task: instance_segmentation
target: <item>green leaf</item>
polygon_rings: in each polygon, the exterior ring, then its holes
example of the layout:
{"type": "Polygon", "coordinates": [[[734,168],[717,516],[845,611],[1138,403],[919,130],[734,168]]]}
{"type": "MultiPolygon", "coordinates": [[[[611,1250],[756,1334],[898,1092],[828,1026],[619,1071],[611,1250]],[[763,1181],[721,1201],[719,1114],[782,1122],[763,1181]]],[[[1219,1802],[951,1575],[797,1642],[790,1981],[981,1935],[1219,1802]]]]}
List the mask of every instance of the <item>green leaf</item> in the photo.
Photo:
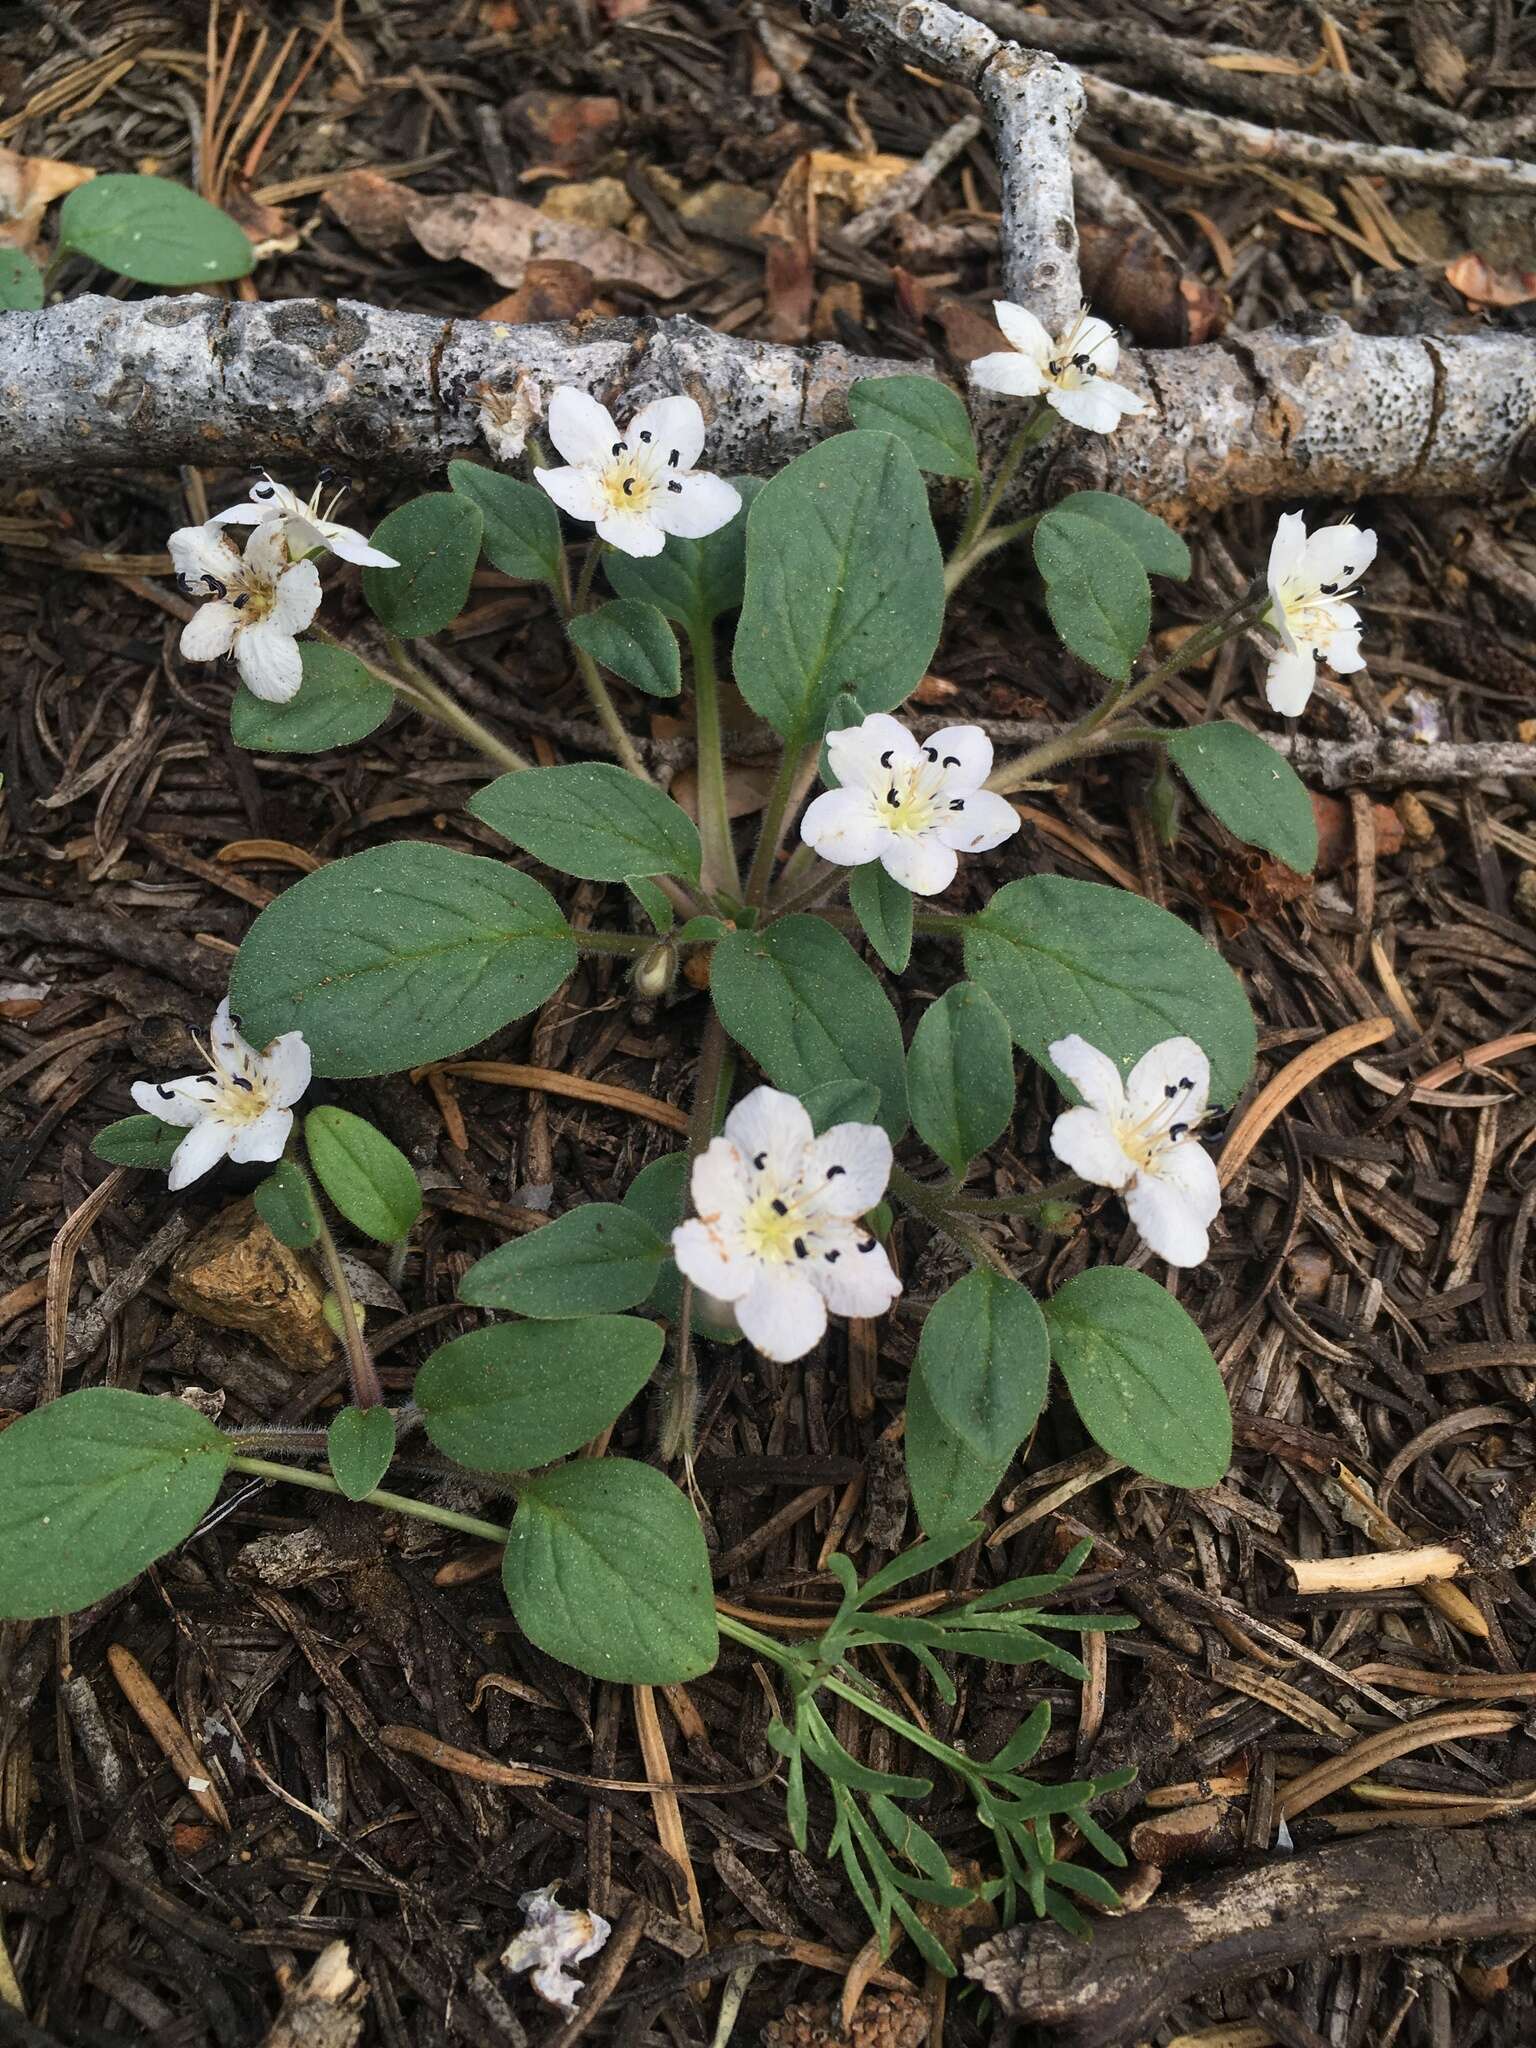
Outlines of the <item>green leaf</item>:
{"type": "Polygon", "coordinates": [[[483,519],[480,545],[487,560],[503,573],[522,580],[555,583],[559,580],[563,554],[558,516],[552,501],[542,489],[498,471],[465,461],[453,461],[447,466],[451,490],[477,507],[483,519]]]}
{"type": "MultiPolygon", "coordinates": [[[[645,1303],[668,1322],[676,1325],[681,1311],[682,1277],[670,1256],[670,1233],[684,1220],[689,1164],[686,1152],[679,1151],[654,1160],[641,1170],[624,1194],[622,1206],[640,1215],[669,1246],[669,1254],[645,1303]]],[[[693,1299],[692,1330],[714,1342],[734,1343],[740,1340],[740,1331],[732,1325],[720,1325],[706,1320],[700,1310],[701,1297],[695,1292],[693,1299]]]]}
{"type": "Polygon", "coordinates": [[[659,936],[665,937],[673,931],[676,921],[675,909],[665,892],[654,882],[644,877],[632,876],[626,879],[626,885],[634,896],[659,936]]]}
{"type": "Polygon", "coordinates": [[[627,1685],[687,1682],[711,1668],[719,1651],[708,1555],[696,1513],[681,1492],[653,1467],[619,1458],[572,1462],[523,1486],[503,1564],[503,1585],[522,1631],[543,1652],[592,1676],[627,1685]]]}
{"type": "Polygon", "coordinates": [[[960,1436],[981,1464],[1006,1466],[1034,1426],[1046,1399],[1049,1369],[1049,1345],[1044,1318],[1035,1300],[1022,1285],[988,1268],[978,1268],[953,1285],[929,1310],[919,1341],[918,1363],[927,1395],[943,1424],[960,1436]]]}
{"type": "Polygon", "coordinates": [[[301,879],[258,915],[239,951],[231,982],[232,999],[257,1046],[292,1028],[304,1032],[318,1074],[337,1078],[387,1073],[451,1056],[539,1006],[576,966],[577,950],[555,900],[537,883],[504,863],[425,844],[400,842],[341,859],[301,879]]]}
{"type": "Polygon", "coordinates": [[[447,1342],[430,1356],[416,1378],[414,1397],[425,1415],[428,1437],[446,1456],[476,1472],[523,1472],[579,1449],[606,1428],[644,1387],[660,1358],[664,1333],[654,1322],[625,1316],[596,1316],[564,1321],[530,1321],[491,1325],[447,1342]]]}
{"type": "Polygon", "coordinates": [[[850,885],[849,901],[876,954],[891,973],[901,974],[909,963],[912,945],[914,908],[911,892],[891,877],[877,860],[854,869],[850,885]]]}
{"type": "Polygon", "coordinates": [[[394,1418],[388,1409],[378,1406],[365,1409],[350,1405],[343,1408],[331,1422],[327,1435],[327,1454],[331,1472],[343,1494],[351,1500],[361,1500],[379,1486],[393,1461],[396,1439],[394,1418]]]}
{"type": "Polygon", "coordinates": [[[1231,1413],[1220,1371],[1200,1330],[1172,1295],[1145,1274],[1115,1267],[1096,1267],[1083,1272],[1056,1293],[1045,1307],[1052,1354],[1066,1381],[1085,1428],[1103,1450],[1151,1478],[1180,1487],[1209,1487],[1221,1481],[1233,1450],[1231,1413]]]}
{"type": "Polygon", "coordinates": [[[989,1501],[1012,1459],[981,1459],[961,1435],[945,1422],[932,1402],[923,1373],[915,1368],[908,1385],[904,1451],[913,1502],[923,1529],[937,1534],[972,1516],[989,1501]]]}
{"type": "Polygon", "coordinates": [[[742,510],[724,526],[700,541],[669,536],[664,551],[651,558],[635,558],[609,548],[603,556],[604,575],[618,597],[652,605],[691,633],[707,631],[719,616],[742,605],[748,513],[763,485],[760,479],[744,476],[730,479],[742,498],[742,510]]]}
{"type": "Polygon", "coordinates": [[[125,1585],[190,1534],[215,1499],[232,1446],[197,1410],[178,1400],[99,1386],[71,1393],[22,1417],[0,1435],[0,1618],[25,1619],[76,1612],[125,1585]]]}
{"type": "Polygon", "coordinates": [[[746,701],[792,746],[816,739],[838,692],[848,690],[866,712],[895,709],[921,679],[937,643],[944,613],[943,564],[921,477],[908,449],[891,434],[856,431],[831,438],[797,458],[763,487],[747,523],[747,579],[734,656],[735,679],[746,701]]]}
{"type": "Polygon", "coordinates": [[[970,479],[980,476],[976,446],[966,405],[954,390],[928,375],[861,378],[849,391],[850,409],[856,428],[885,430],[904,442],[920,470],[937,475],[970,479]]]}
{"type": "Polygon", "coordinates": [[[185,1128],[168,1124],[150,1115],[141,1114],[128,1116],[105,1127],[93,1137],[91,1149],[95,1156],[115,1166],[134,1167],[168,1172],[172,1156],[187,1133],[185,1128]]]}
{"type": "Polygon", "coordinates": [[[364,595],[371,610],[387,629],[404,637],[436,633],[451,623],[464,607],[480,552],[484,527],[479,504],[458,492],[435,492],[422,495],[393,510],[374,532],[371,544],[396,558],[398,568],[365,567],[362,577],[364,595]]]}
{"type": "Polygon", "coordinates": [[[730,928],[723,919],[710,915],[697,915],[688,919],[675,935],[679,944],[712,942],[724,936],[730,928]]]}
{"type": "Polygon", "coordinates": [[[1208,810],[1237,837],[1266,851],[1300,874],[1314,869],[1319,848],[1316,817],[1310,795],[1289,762],[1260,736],[1228,720],[1168,734],[1167,752],[1208,810]]]}
{"type": "Polygon", "coordinates": [[[155,176],[109,173],[78,186],[65,197],[58,216],[58,249],[74,251],[134,281],[157,286],[189,286],[245,277],[253,267],[253,250],[247,237],[230,216],[186,188],[155,176]]]}
{"type": "Polygon", "coordinates": [[[1151,596],[1146,574],[1133,550],[1102,522],[1056,507],[1042,517],[1033,534],[1034,559],[1045,583],[1047,606],[1057,633],[1072,652],[1113,680],[1126,682],[1150,630],[1151,596]]]}
{"type": "Polygon", "coordinates": [[[307,1249],[319,1241],[322,1227],[321,1218],[308,1177],[295,1161],[280,1160],[272,1172],[254,1189],[253,1200],[257,1213],[273,1235],[290,1248],[307,1249]]]}
{"type": "Polygon", "coordinates": [[[388,684],[377,679],[353,653],[315,641],[300,642],[303,678],[299,692],[284,704],[256,698],[242,682],[231,701],[230,734],[237,745],[252,752],[315,754],[365,738],[383,722],[394,706],[394,693],[388,684]]]}
{"type": "Polygon", "coordinates": [[[878,1119],[879,1092],[869,1081],[835,1080],[806,1090],[801,1099],[818,1136],[838,1124],[847,1122],[874,1123],[878,1119]]]}
{"type": "Polygon", "coordinates": [[[327,1196],[349,1223],[382,1243],[397,1243],[406,1240],[422,1206],[421,1189],[409,1161],[388,1138],[367,1121],[337,1106],[320,1106],[305,1117],[304,1134],[310,1162],[327,1196]]]}
{"type": "Polygon", "coordinates": [[[1238,979],[1214,948],[1178,918],[1126,890],[1038,874],[1004,886],[969,924],[964,945],[967,972],[1001,1007],[1017,1044],[1049,1069],[1048,1044],[1076,1031],[1127,1069],[1151,1046],[1171,1036],[1188,1035],[1203,1047],[1211,1060],[1213,1100],[1235,1102],[1252,1068],[1257,1043],[1253,1014],[1238,979]]]}
{"type": "Polygon", "coordinates": [[[28,255],[16,248],[0,247],[0,310],[38,310],[44,306],[44,287],[42,273],[28,255]]]}
{"type": "Polygon", "coordinates": [[[924,1141],[957,1175],[1000,1136],[1013,1112],[1015,1087],[1012,1045],[1007,1018],[984,989],[969,983],[958,983],[924,1009],[908,1051],[908,1084],[913,1123],[924,1141]]]}
{"type": "Polygon", "coordinates": [[[475,794],[466,807],[510,841],[557,870],[589,880],[623,881],[632,876],[677,875],[697,881],[702,851],[697,828],[680,806],[658,789],[610,763],[586,762],[506,773],[475,794]]]}
{"type": "Polygon", "coordinates": [[[1087,490],[1060,500],[1055,510],[1095,522],[1109,530],[1131,550],[1147,574],[1156,574],[1177,580],[1187,580],[1193,567],[1186,542],[1170,525],[1129,498],[1087,490]]]}
{"type": "Polygon", "coordinates": [[[832,926],[814,916],[794,915],[779,920],[763,931],[735,931],[717,945],[711,959],[711,992],[726,1031],[756,1059],[775,1086],[797,1095],[830,1081],[869,1081],[880,1094],[879,1121],[895,1140],[907,1126],[905,1065],[899,1021],[874,973],[832,926]]]}
{"type": "Polygon", "coordinates": [[[529,1317],[555,1319],[610,1313],[634,1306],[648,1298],[670,1253],[670,1245],[633,1206],[589,1202],[522,1237],[507,1242],[480,1259],[460,1280],[459,1298],[477,1306],[514,1311],[529,1317]]]}
{"type": "Polygon", "coordinates": [[[572,619],[568,627],[570,640],[638,691],[660,698],[673,698],[681,693],[681,659],[676,635],[655,606],[630,600],[616,600],[572,619]]]}

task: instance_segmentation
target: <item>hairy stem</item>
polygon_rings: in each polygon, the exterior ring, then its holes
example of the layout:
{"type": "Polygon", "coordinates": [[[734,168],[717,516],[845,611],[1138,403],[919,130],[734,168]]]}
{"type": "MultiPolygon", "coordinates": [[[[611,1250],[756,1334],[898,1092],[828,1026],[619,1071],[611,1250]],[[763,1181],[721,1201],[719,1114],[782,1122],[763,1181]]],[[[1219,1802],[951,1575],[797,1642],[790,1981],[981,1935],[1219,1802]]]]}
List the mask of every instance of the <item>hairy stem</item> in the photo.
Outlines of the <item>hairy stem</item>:
{"type": "Polygon", "coordinates": [[[902,1169],[893,1167],[889,1183],[890,1192],[895,1198],[920,1215],[961,1249],[975,1266],[984,1264],[1005,1277],[1012,1277],[1005,1259],[975,1226],[951,1206],[952,1198],[944,1190],[929,1188],[902,1169]]]}
{"type": "MultiPolygon", "coordinates": [[[[682,1459],[690,1471],[695,1448],[694,1433],[698,1389],[697,1360],[692,1334],[693,1284],[684,1276],[681,1296],[675,1364],[661,1424],[660,1449],[665,1459],[682,1459]]],[[[729,1043],[716,1011],[711,1007],[703,1036],[688,1135],[687,1154],[689,1165],[707,1148],[713,1136],[729,1043]]]]}
{"type": "Polygon", "coordinates": [[[705,887],[740,895],[741,879],[731,830],[724,764],[713,626],[689,627],[689,639],[692,661],[697,757],[698,808],[703,848],[703,878],[705,887]]]}
{"type": "MultiPolygon", "coordinates": [[[[510,1535],[509,1528],[385,1490],[377,1489],[361,1497],[365,1504],[438,1524],[485,1541],[504,1544],[510,1535]]],[[[340,1494],[342,1490],[331,1476],[268,1460],[237,1455],[229,1458],[229,1469],[262,1478],[289,1483],[321,1492],[340,1494]]]]}
{"type": "MultiPolygon", "coordinates": [[[[592,705],[621,765],[638,779],[650,783],[653,779],[619,716],[616,706],[592,656],[568,638],[568,645],[592,705]]],[[[587,550],[573,599],[565,556],[561,554],[559,581],[551,587],[567,629],[573,617],[585,607],[603,545],[595,540],[587,550]]]]}
{"type": "Polygon", "coordinates": [[[797,750],[786,744],[763,817],[759,837],[746,883],[746,902],[759,908],[765,903],[773,875],[774,862],[789,818],[815,771],[820,747],[814,745],[797,750]]]}
{"type": "MultiPolygon", "coordinates": [[[[363,1332],[354,1297],[337,1247],[311,1182],[310,1190],[319,1227],[319,1246],[333,1295],[338,1305],[354,1403],[364,1409],[382,1405],[384,1398],[382,1385],[363,1332]]],[[[300,1173],[309,1179],[308,1171],[296,1161],[290,1161],[300,1173]]]]}
{"type": "Polygon", "coordinates": [[[509,771],[527,770],[532,764],[522,754],[494,734],[411,661],[399,640],[392,635],[392,650],[407,673],[406,679],[385,669],[317,624],[310,629],[313,637],[356,658],[373,677],[389,686],[404,704],[461,737],[499,767],[509,771]]]}

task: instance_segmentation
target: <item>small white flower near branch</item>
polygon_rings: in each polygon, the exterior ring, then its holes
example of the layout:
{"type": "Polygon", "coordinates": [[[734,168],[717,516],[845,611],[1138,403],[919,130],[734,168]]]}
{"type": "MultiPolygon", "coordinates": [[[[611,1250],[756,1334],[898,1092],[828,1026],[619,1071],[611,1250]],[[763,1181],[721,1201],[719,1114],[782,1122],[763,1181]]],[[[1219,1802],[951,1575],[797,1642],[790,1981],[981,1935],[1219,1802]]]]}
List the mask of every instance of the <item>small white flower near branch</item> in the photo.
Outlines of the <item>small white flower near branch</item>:
{"type": "Polygon", "coordinates": [[[639,411],[621,434],[608,410],[581,390],[564,385],[555,391],[548,409],[549,435],[568,467],[534,470],[534,477],[556,504],[572,518],[594,524],[599,537],[627,555],[645,557],[661,553],[668,535],[700,540],[726,524],[740,509],[740,494],[725,479],[694,468],[705,444],[705,422],[695,400],[681,395],[656,400],[639,411]]]}
{"type": "Polygon", "coordinates": [[[361,532],[328,516],[346,494],[346,484],[336,491],[322,514],[320,501],[331,472],[325,471],[308,501],[301,500],[295,491],[267,476],[251,486],[248,499],[215,514],[209,523],[215,527],[232,525],[278,526],[294,560],[323,548],[354,565],[398,568],[398,560],[373,546],[361,532]]]}
{"type": "Polygon", "coordinates": [[[270,702],[287,702],[297,693],[302,680],[302,659],[296,639],[312,622],[321,602],[320,577],[312,560],[293,562],[278,524],[259,525],[247,540],[243,555],[215,524],[180,528],[169,537],[168,546],[181,587],[188,595],[206,600],[183,629],[179,649],[188,660],[208,663],[232,652],[241,678],[253,695],[270,702]]]}
{"type": "Polygon", "coordinates": [[[959,854],[990,851],[1019,829],[1020,815],[1004,797],[983,787],[992,770],[993,750],[988,736],[976,726],[946,727],[921,744],[897,719],[877,712],[856,725],[827,735],[828,760],[841,787],[824,791],[809,805],[801,825],[801,838],[822,858],[834,864],[860,866],[877,859],[896,882],[921,896],[937,895],[954,880],[959,854]]]}
{"type": "Polygon", "coordinates": [[[209,1071],[165,1083],[136,1082],[131,1091],[138,1108],[165,1123],[188,1129],[172,1157],[167,1186],[177,1192],[206,1173],[226,1157],[238,1163],[277,1161],[282,1156],[293,1124],[292,1108],[309,1088],[312,1056],[301,1032],[284,1033],[259,1052],[249,1045],[225,998],[214,1015],[208,1047],[209,1071]]]}
{"type": "Polygon", "coordinates": [[[1052,1150],[1063,1163],[1086,1180],[1121,1192],[1133,1223],[1151,1250],[1175,1266],[1194,1266],[1209,1255],[1208,1228],[1220,1208],[1220,1186],[1215,1164],[1195,1136],[1207,1114],[1210,1074],[1208,1056],[1192,1039],[1177,1036],[1152,1047],[1123,1079],[1115,1062],[1076,1033],[1049,1045],[1049,1057],[1084,1099],[1055,1119],[1050,1136],[1052,1150]]]}
{"type": "Polygon", "coordinates": [[[1139,415],[1148,409],[1147,401],[1127,387],[1111,381],[1119,362],[1119,344],[1111,324],[1082,310],[1068,332],[1054,339],[1034,313],[1005,301],[995,301],[993,311],[1010,349],[982,355],[971,364],[970,376],[976,388],[1030,400],[1042,396],[1061,417],[1089,432],[1111,433],[1124,417],[1139,415]]]}
{"type": "Polygon", "coordinates": [[[865,1319],[885,1312],[902,1290],[879,1239],[858,1220],[881,1200],[893,1166],[891,1140],[879,1126],[851,1122],[834,1126],[816,1138],[810,1116],[796,1097],[763,1085],[744,1098],[728,1115],[723,1131],[693,1163],[690,1186],[696,1215],[672,1232],[678,1268],[702,1292],[733,1307],[742,1332],[759,1351],[776,1362],[791,1362],[812,1350],[825,1334],[828,1311],[865,1319]]]}
{"type": "Polygon", "coordinates": [[[513,1938],[500,1957],[503,1967],[514,1973],[532,1971],[532,1987],[545,2002],[570,2014],[575,2010],[577,1994],[584,1988],[580,1980],[567,1972],[568,1968],[589,1959],[603,1948],[612,1933],[609,1921],[592,1910],[563,1908],[555,1901],[556,1884],[522,1894],[517,1902],[525,1917],[525,1928],[513,1938]]]}
{"type": "Polygon", "coordinates": [[[1317,664],[1325,661],[1338,674],[1354,673],[1366,667],[1360,652],[1360,615],[1348,601],[1357,580],[1374,560],[1377,544],[1375,532],[1347,522],[1319,529],[1309,536],[1301,513],[1282,515],[1272,544],[1267,574],[1270,602],[1262,621],[1278,635],[1282,647],[1271,657],[1265,691],[1272,709],[1285,716],[1300,716],[1313,692],[1317,664]]]}

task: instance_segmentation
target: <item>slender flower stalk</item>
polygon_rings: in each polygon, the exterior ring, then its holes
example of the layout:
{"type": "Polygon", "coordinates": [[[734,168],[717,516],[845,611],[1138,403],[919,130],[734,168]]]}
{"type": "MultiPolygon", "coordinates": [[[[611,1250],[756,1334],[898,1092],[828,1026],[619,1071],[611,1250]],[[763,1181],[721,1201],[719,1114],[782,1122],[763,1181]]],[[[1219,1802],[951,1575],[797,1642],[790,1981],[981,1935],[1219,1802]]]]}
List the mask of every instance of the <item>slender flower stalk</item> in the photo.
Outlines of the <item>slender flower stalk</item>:
{"type": "Polygon", "coordinates": [[[731,829],[724,761],[713,629],[706,625],[689,627],[694,693],[699,821],[703,844],[703,877],[705,886],[740,895],[740,873],[731,829]]]}

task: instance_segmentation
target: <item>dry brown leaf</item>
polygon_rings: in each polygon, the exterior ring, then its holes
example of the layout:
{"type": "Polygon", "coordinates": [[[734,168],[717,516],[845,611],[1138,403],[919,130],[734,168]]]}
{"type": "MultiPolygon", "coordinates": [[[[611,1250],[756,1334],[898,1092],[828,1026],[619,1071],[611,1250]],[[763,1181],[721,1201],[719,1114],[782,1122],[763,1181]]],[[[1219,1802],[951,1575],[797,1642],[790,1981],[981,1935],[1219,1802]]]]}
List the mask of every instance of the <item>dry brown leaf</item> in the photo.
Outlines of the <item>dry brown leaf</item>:
{"type": "Polygon", "coordinates": [[[359,245],[378,253],[388,252],[410,241],[410,223],[415,212],[425,202],[413,189],[369,169],[355,169],[338,176],[322,195],[326,206],[359,245]]]}
{"type": "Polygon", "coordinates": [[[1224,296],[1198,279],[1185,275],[1175,258],[1156,236],[1144,230],[1128,231],[1085,223],[1081,230],[1081,258],[1085,292],[1097,311],[1116,325],[1125,327],[1136,342],[1149,347],[1176,348],[1208,341],[1223,330],[1228,310],[1224,296]]]}
{"type": "Polygon", "coordinates": [[[1256,52],[1218,55],[1205,60],[1211,67],[1235,72],[1256,73],[1302,78],[1315,76],[1326,67],[1326,55],[1320,54],[1311,64],[1303,65],[1293,59],[1256,52]]]}
{"type": "Polygon", "coordinates": [[[600,286],[625,286],[664,300],[673,297],[697,282],[697,275],[662,250],[635,242],[619,232],[558,220],[523,202],[482,193],[468,193],[439,199],[419,200],[410,220],[413,235],[428,254],[441,260],[461,259],[477,266],[511,289],[522,284],[532,261],[555,260],[582,265],[600,286]]]}
{"type": "Polygon", "coordinates": [[[814,274],[810,247],[803,241],[774,240],[768,242],[765,260],[765,283],[767,303],[766,334],[771,341],[793,344],[805,341],[809,333],[815,292],[814,274]]]}
{"type": "Polygon", "coordinates": [[[28,251],[35,245],[47,206],[96,175],[94,169],[52,159],[27,156],[0,146],[0,244],[28,251]]]}
{"type": "Polygon", "coordinates": [[[1470,252],[1445,265],[1445,279],[1473,306],[1511,307],[1536,301],[1536,271],[1517,272],[1496,270],[1475,252],[1470,252]]]}
{"type": "Polygon", "coordinates": [[[483,320],[505,321],[510,324],[528,324],[569,319],[593,306],[595,283],[591,271],[581,264],[557,259],[536,259],[528,263],[522,284],[514,291],[494,301],[478,315],[483,320]]]}
{"type": "Polygon", "coordinates": [[[818,204],[829,200],[852,215],[862,211],[911,167],[911,159],[886,153],[858,156],[837,152],[811,150],[796,159],[784,176],[772,203],[753,231],[761,237],[793,241],[813,230],[818,204]]]}
{"type": "Polygon", "coordinates": [[[635,201],[621,180],[610,176],[586,181],[574,181],[553,186],[540,201],[540,210],[553,218],[597,228],[622,230],[638,211],[635,201]]]}

